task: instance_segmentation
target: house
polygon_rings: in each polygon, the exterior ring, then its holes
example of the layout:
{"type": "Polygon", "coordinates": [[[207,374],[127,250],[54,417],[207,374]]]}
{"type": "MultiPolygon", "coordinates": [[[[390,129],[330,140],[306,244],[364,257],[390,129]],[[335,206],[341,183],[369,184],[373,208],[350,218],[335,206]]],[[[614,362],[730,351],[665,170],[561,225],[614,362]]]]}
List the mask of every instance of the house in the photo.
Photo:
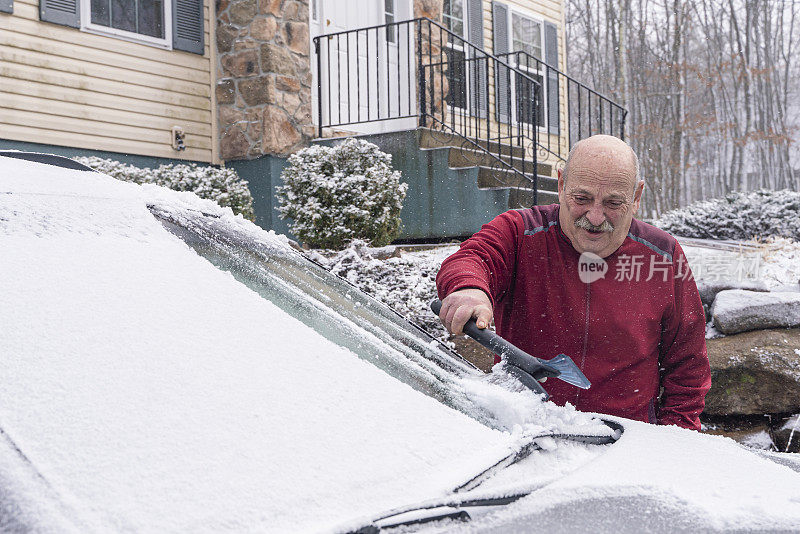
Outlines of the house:
{"type": "Polygon", "coordinates": [[[251,185],[259,225],[285,232],[288,227],[275,214],[274,191],[288,155],[312,142],[328,143],[342,135],[361,135],[391,154],[410,187],[402,215],[405,239],[440,238],[468,235],[483,222],[511,207],[555,201],[554,168],[563,163],[572,142],[591,133],[606,132],[624,137],[625,109],[565,75],[564,8],[562,0],[51,0],[0,0],[0,148],[16,148],[72,155],[97,155],[146,166],[181,160],[233,166],[251,185]]]}

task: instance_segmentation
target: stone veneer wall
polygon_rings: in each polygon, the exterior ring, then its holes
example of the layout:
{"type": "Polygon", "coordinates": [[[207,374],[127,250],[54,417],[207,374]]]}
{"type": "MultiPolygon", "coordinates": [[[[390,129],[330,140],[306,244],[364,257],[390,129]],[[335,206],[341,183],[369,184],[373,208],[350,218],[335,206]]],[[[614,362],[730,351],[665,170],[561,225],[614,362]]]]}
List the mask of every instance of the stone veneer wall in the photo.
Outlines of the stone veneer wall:
{"type": "Polygon", "coordinates": [[[216,91],[218,122],[220,133],[220,155],[223,160],[252,159],[264,155],[287,155],[306,145],[314,135],[311,108],[311,84],[308,0],[216,0],[217,27],[216,40],[218,62],[216,91]]]}
{"type": "Polygon", "coordinates": [[[443,7],[443,0],[414,0],[413,12],[415,18],[425,17],[441,22],[441,18],[443,7]]]}
{"type": "MultiPolygon", "coordinates": [[[[253,159],[265,155],[286,156],[307,145],[316,134],[311,111],[311,64],[309,30],[309,0],[216,0],[217,85],[216,89],[217,113],[220,143],[220,155],[223,160],[253,159]]],[[[414,16],[441,20],[443,0],[414,0],[414,16]]],[[[429,112],[438,112],[442,102],[428,102],[429,112]]],[[[432,76],[434,85],[442,76],[432,76]]],[[[439,48],[436,42],[433,52],[438,53],[439,48]]],[[[438,87],[434,94],[442,94],[438,87]]]]}

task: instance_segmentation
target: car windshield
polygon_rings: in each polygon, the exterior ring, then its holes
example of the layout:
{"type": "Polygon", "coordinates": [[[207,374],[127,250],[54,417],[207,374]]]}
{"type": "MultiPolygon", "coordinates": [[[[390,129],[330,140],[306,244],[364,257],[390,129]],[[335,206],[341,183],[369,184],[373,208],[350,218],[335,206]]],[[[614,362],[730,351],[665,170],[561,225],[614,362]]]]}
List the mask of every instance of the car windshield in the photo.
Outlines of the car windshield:
{"type": "Polygon", "coordinates": [[[358,356],[419,391],[486,424],[497,426],[491,414],[468,398],[463,388],[453,380],[458,377],[478,376],[480,372],[473,366],[383,304],[368,296],[346,281],[334,275],[275,238],[271,241],[263,236],[226,223],[219,218],[201,211],[151,204],[150,209],[166,228],[179,237],[201,256],[219,268],[229,272],[240,282],[338,345],[346,347],[358,356]]]}

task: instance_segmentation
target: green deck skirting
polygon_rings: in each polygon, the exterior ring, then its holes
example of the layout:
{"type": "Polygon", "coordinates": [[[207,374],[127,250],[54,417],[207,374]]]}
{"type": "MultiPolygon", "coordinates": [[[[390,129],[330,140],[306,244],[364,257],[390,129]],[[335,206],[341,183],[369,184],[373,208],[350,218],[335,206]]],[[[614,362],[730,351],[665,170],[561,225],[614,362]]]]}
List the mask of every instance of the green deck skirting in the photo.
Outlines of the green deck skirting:
{"type": "MultiPolygon", "coordinates": [[[[448,148],[423,150],[419,148],[417,130],[366,135],[359,137],[375,144],[392,156],[392,166],[402,173],[402,181],[410,184],[401,214],[403,225],[400,239],[438,239],[468,236],[480,229],[481,225],[508,209],[508,190],[479,190],[477,186],[477,168],[453,169],[448,168],[448,148]]],[[[282,184],[280,175],[286,163],[286,158],[264,156],[254,160],[230,161],[227,165],[234,168],[250,185],[258,226],[291,236],[286,221],[281,220],[275,208],[278,204],[275,195],[275,188],[282,184]]],[[[315,142],[329,145],[335,143],[337,139],[324,139],[315,142]]]]}

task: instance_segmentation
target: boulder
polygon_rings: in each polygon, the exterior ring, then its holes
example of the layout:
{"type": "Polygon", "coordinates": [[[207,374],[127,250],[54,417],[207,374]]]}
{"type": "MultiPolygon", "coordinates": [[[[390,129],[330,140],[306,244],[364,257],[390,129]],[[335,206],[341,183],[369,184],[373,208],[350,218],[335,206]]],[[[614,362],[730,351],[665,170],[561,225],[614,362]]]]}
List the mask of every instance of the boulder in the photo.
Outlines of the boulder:
{"type": "Polygon", "coordinates": [[[762,292],[767,292],[769,289],[764,281],[758,280],[743,280],[739,281],[735,280],[702,280],[697,280],[697,287],[703,304],[711,307],[718,293],[725,290],[739,289],[762,292]]]}
{"type": "Polygon", "coordinates": [[[800,413],[800,329],[775,329],[750,332],[714,339],[707,340],[708,354],[711,367],[712,385],[706,397],[705,414],[712,416],[800,413]]]}
{"type": "Polygon", "coordinates": [[[784,292],[771,292],[765,293],[747,290],[734,289],[721,291],[717,295],[711,310],[714,325],[717,329],[725,334],[732,334],[751,330],[786,327],[800,327],[800,293],[784,292]]]}
{"type": "Polygon", "coordinates": [[[253,19],[257,12],[257,5],[256,0],[234,0],[228,12],[231,22],[240,26],[245,26],[252,22],[253,19]]]}
{"type": "Polygon", "coordinates": [[[800,282],[795,284],[782,284],[771,288],[771,291],[776,292],[800,292],[800,282]]]}
{"type": "Polygon", "coordinates": [[[778,420],[777,424],[773,425],[770,431],[770,435],[775,446],[779,452],[785,452],[800,453],[800,414],[796,414],[790,417],[778,420]]]}
{"type": "Polygon", "coordinates": [[[263,104],[271,104],[276,102],[275,81],[272,76],[259,76],[259,77],[243,79],[238,81],[238,86],[239,92],[245,102],[249,106],[257,106],[263,104]]]}

